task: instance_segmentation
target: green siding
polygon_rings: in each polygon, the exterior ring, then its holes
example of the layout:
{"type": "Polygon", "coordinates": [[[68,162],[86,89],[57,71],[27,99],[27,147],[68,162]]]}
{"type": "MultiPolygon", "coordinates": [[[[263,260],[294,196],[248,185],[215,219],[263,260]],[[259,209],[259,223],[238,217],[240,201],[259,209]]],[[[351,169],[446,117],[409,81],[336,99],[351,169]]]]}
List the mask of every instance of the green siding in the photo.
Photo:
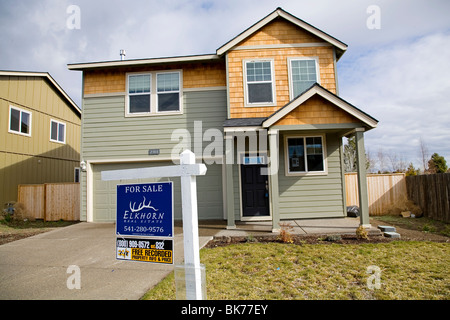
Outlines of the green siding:
{"type": "MultiPolygon", "coordinates": [[[[209,128],[215,128],[222,130],[226,114],[226,90],[214,91],[185,92],[183,96],[184,104],[184,113],[180,115],[166,115],[142,117],[125,117],[125,96],[118,96],[91,98],[85,98],[83,106],[84,117],[83,122],[83,137],[82,141],[83,155],[84,160],[95,159],[139,158],[148,156],[148,149],[160,149],[160,157],[170,157],[173,147],[177,146],[178,141],[171,141],[172,132],[176,129],[186,129],[190,131],[192,140],[194,136],[194,121],[202,121],[203,132],[209,128]]],[[[191,148],[195,147],[192,142],[191,148]]],[[[206,145],[211,142],[202,143],[206,145]]]]}
{"type": "Polygon", "coordinates": [[[341,139],[335,134],[326,134],[326,145],[328,168],[328,174],[317,176],[285,176],[285,170],[284,147],[284,140],[281,134],[280,143],[279,193],[279,197],[280,219],[304,218],[344,217],[344,204],[342,182],[340,161],[340,150],[339,148],[341,139]]]}
{"type": "MultiPolygon", "coordinates": [[[[278,173],[279,195],[279,205],[280,219],[315,218],[340,217],[344,217],[344,204],[342,184],[340,150],[339,148],[341,140],[338,134],[330,133],[325,135],[328,167],[328,174],[315,176],[286,176],[285,172],[284,145],[284,134],[314,135],[319,134],[324,134],[324,132],[311,132],[281,131],[279,135],[279,168],[278,173]]],[[[235,220],[240,220],[241,210],[241,197],[239,173],[240,166],[235,164],[233,168],[235,220]]],[[[234,151],[236,161],[237,154],[236,145],[234,151]]]]}
{"type": "MultiPolygon", "coordinates": [[[[173,147],[178,145],[179,141],[171,141],[172,132],[176,129],[187,129],[191,134],[192,144],[190,149],[194,152],[194,121],[202,121],[202,132],[210,128],[218,128],[221,132],[226,115],[226,91],[222,90],[211,91],[183,92],[183,114],[142,117],[125,117],[125,96],[119,96],[84,98],[83,106],[82,160],[86,161],[111,159],[117,161],[123,159],[124,163],[104,164],[93,164],[93,209],[94,221],[99,222],[115,221],[116,188],[117,182],[102,182],[99,173],[103,170],[172,165],[172,161],[153,161],[159,158],[170,158],[173,147]],[[148,159],[148,162],[130,163],[125,163],[128,158],[148,159]],[[148,156],[148,149],[160,149],[160,156],[148,156]]],[[[223,219],[223,210],[222,169],[220,164],[207,165],[208,170],[206,176],[197,177],[199,219],[223,219]]],[[[180,178],[171,178],[174,182],[175,214],[175,219],[181,219],[180,178]]],[[[82,173],[81,186],[81,219],[86,220],[87,195],[86,178],[86,173],[82,173]]],[[[154,179],[134,181],[123,181],[120,183],[140,183],[158,181],[154,179]]],[[[212,141],[204,141],[203,147],[208,145],[212,141]]]]}

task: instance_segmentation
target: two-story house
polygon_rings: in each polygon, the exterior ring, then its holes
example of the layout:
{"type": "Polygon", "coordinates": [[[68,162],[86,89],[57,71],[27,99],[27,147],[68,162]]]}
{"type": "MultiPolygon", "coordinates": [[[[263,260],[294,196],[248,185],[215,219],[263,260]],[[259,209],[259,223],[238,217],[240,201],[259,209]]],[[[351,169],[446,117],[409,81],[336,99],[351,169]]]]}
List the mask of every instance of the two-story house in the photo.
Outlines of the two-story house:
{"type": "MultiPolygon", "coordinates": [[[[104,170],[161,166],[176,162],[181,151],[187,147],[196,154],[198,163],[202,161],[207,165],[207,174],[197,178],[199,219],[227,219],[227,228],[235,228],[235,221],[272,220],[273,229],[278,229],[280,219],[346,217],[345,192],[342,149],[342,136],[356,135],[358,150],[358,163],[364,163],[364,132],[377,127],[377,120],[338,96],[336,64],[347,48],[346,44],[281,9],[277,9],[217,49],[215,54],[132,60],[125,60],[69,64],[69,69],[83,71],[82,161],[87,165],[82,175],[82,218],[88,221],[115,221],[116,185],[131,181],[102,181],[100,173],[104,170]]],[[[365,181],[365,166],[361,165],[358,172],[360,186],[361,224],[368,225],[367,188],[365,181]]],[[[179,180],[175,180],[175,209],[177,218],[181,218],[179,180]]]]}
{"type": "Polygon", "coordinates": [[[79,182],[80,167],[81,110],[52,77],[47,72],[0,71],[0,202],[2,210],[5,203],[17,201],[19,184],[33,184],[69,182],[79,182]]]}

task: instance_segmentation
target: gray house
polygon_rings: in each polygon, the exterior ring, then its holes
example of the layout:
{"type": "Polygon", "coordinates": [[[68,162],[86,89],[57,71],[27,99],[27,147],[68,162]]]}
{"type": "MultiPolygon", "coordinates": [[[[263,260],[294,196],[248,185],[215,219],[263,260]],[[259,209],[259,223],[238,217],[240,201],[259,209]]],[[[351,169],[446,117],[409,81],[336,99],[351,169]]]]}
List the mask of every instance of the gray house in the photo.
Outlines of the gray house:
{"type": "MultiPolygon", "coordinates": [[[[356,135],[358,164],[364,164],[364,132],[376,128],[378,121],[340,97],[338,90],[336,64],[347,48],[346,44],[277,7],[277,9],[217,49],[215,54],[132,60],[108,61],[70,64],[68,69],[83,71],[83,108],[81,158],[85,168],[81,174],[82,197],[81,219],[86,221],[107,222],[114,221],[116,213],[116,185],[132,181],[102,181],[99,174],[105,170],[164,166],[179,162],[179,155],[186,147],[196,153],[197,161],[207,164],[207,174],[197,178],[199,219],[226,219],[228,228],[235,228],[235,221],[271,220],[274,229],[278,229],[280,219],[345,217],[346,211],[342,148],[342,136],[356,135]]],[[[361,224],[369,225],[365,165],[357,165],[360,189],[361,224]]],[[[181,219],[179,179],[171,178],[175,188],[175,217],[181,219]]],[[[142,179],[133,182],[150,182],[142,179]]]]}

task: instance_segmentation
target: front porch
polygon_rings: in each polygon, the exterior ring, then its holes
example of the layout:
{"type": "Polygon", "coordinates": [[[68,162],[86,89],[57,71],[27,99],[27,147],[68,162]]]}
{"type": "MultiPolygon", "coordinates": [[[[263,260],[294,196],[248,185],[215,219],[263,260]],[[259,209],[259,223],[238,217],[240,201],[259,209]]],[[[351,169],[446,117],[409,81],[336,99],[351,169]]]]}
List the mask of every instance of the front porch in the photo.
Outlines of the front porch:
{"type": "MultiPolygon", "coordinates": [[[[342,138],[354,135],[356,139],[356,158],[359,187],[360,210],[361,214],[359,224],[370,229],[367,191],[364,143],[364,133],[376,127],[377,121],[316,83],[302,94],[274,113],[264,118],[229,119],[224,122],[225,142],[225,153],[224,175],[226,188],[225,207],[228,230],[237,229],[236,221],[250,220],[246,216],[244,207],[248,204],[244,198],[244,190],[249,194],[254,191],[243,183],[244,166],[255,164],[261,165],[261,176],[252,174],[249,180],[260,181],[259,192],[267,198],[268,211],[259,211],[268,213],[263,220],[270,220],[272,232],[279,232],[281,220],[291,220],[317,218],[342,218],[346,216],[345,187],[342,138]],[[248,156],[247,163],[242,162],[242,155],[248,156]]],[[[251,203],[264,203],[255,193],[254,197],[250,195],[251,203]]]]}

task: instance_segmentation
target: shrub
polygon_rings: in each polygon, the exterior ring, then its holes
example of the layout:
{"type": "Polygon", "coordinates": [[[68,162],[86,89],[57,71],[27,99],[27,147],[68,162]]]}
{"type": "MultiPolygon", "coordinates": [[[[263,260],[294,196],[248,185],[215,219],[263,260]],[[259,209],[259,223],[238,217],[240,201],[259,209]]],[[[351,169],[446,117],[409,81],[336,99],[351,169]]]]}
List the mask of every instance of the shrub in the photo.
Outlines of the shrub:
{"type": "Polygon", "coordinates": [[[361,225],[356,229],[356,235],[358,239],[368,239],[366,240],[370,239],[368,237],[368,233],[366,229],[361,225]]]}
{"type": "Polygon", "coordinates": [[[293,240],[291,232],[293,231],[293,227],[289,224],[291,223],[280,223],[281,231],[280,229],[280,234],[278,237],[278,239],[282,241],[284,243],[293,243],[293,240]]]}

